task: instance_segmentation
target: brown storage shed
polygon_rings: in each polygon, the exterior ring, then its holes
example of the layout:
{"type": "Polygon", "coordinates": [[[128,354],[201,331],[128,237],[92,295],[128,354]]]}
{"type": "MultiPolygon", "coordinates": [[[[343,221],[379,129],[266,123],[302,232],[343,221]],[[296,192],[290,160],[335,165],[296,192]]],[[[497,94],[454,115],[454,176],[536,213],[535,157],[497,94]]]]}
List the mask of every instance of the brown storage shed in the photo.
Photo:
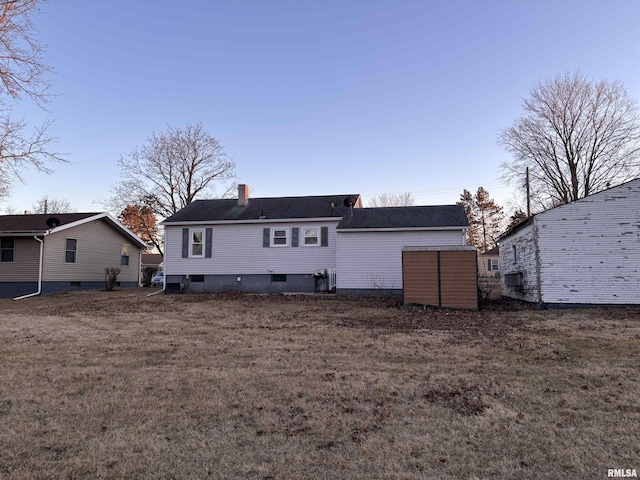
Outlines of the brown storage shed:
{"type": "Polygon", "coordinates": [[[474,246],[436,246],[434,247],[404,247],[402,253],[402,267],[404,298],[404,304],[412,303],[450,308],[473,309],[478,309],[477,270],[477,252],[474,246]]]}

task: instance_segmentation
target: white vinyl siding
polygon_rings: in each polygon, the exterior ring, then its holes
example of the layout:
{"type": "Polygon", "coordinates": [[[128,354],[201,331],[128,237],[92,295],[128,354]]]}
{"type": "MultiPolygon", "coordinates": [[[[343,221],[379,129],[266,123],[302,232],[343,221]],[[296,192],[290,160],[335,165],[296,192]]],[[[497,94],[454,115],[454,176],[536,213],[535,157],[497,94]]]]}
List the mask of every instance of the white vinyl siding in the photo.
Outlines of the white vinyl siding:
{"type": "Polygon", "coordinates": [[[104,281],[105,268],[120,268],[121,272],[118,277],[118,282],[137,282],[139,273],[140,248],[131,244],[129,265],[125,266],[121,265],[121,258],[123,241],[128,241],[130,237],[125,237],[103,220],[96,220],[59,232],[54,232],[44,237],[44,254],[43,281],[104,281]],[[66,263],[66,238],[77,239],[76,263],[66,263]]]}
{"type": "Polygon", "coordinates": [[[328,227],[328,247],[308,248],[295,247],[291,245],[291,228],[298,228],[301,237],[302,227],[309,226],[306,222],[292,223],[218,224],[209,225],[203,224],[201,228],[212,228],[212,258],[182,258],[182,226],[165,226],[165,275],[205,274],[212,275],[270,274],[274,273],[291,274],[311,274],[319,268],[336,268],[336,227],[340,218],[320,224],[328,227]],[[273,236],[272,231],[286,229],[288,237],[287,247],[263,248],[264,228],[269,230],[270,237],[269,245],[273,236]]]}
{"type": "Polygon", "coordinates": [[[376,232],[371,231],[343,232],[338,232],[337,283],[337,289],[402,289],[402,248],[409,246],[448,246],[465,244],[463,230],[396,231],[376,232]]]}

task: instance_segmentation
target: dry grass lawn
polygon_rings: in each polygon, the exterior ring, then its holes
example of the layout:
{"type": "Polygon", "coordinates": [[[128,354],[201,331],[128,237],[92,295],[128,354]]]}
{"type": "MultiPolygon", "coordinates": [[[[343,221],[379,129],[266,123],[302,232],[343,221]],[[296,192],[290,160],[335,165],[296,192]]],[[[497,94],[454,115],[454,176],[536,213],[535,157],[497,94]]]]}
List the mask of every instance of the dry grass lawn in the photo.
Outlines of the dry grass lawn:
{"type": "Polygon", "coordinates": [[[470,312],[406,309],[396,300],[301,296],[183,295],[144,297],[148,291],[82,292],[19,301],[0,300],[0,479],[176,478],[271,479],[459,479],[607,478],[607,468],[640,468],[640,310],[537,310],[522,308],[470,312]]]}

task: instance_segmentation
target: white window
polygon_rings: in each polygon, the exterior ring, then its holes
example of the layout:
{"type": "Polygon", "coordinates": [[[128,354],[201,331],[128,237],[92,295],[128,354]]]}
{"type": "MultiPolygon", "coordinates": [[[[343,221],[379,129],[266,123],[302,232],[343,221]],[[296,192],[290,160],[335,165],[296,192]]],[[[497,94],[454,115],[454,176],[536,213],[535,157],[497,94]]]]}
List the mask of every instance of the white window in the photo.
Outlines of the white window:
{"type": "Polygon", "coordinates": [[[499,260],[497,259],[489,259],[489,271],[499,271],[499,260]]]}
{"type": "Polygon", "coordinates": [[[204,230],[191,230],[190,247],[190,257],[204,257],[204,230]]]}
{"type": "Polygon", "coordinates": [[[286,228],[271,228],[271,246],[277,247],[280,246],[284,247],[288,246],[289,242],[288,229],[286,228]]]}
{"type": "Polygon", "coordinates": [[[125,244],[121,244],[121,265],[124,266],[128,266],[129,264],[130,252],[130,245],[125,244]]]}
{"type": "Polygon", "coordinates": [[[305,246],[320,246],[320,227],[302,227],[303,236],[303,240],[302,245],[305,246]]]}
{"type": "Polygon", "coordinates": [[[77,239],[67,238],[65,246],[65,263],[76,263],[77,257],[77,239]]]}

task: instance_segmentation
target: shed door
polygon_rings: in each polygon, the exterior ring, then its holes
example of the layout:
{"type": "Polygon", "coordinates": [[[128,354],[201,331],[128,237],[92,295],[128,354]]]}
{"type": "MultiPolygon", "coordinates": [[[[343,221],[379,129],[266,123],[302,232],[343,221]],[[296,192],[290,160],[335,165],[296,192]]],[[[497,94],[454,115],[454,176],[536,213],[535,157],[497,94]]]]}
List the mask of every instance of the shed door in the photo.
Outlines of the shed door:
{"type": "Polygon", "coordinates": [[[403,268],[403,277],[404,299],[405,303],[415,303],[433,305],[439,305],[438,264],[438,252],[421,252],[405,251],[402,256],[403,268]]]}

